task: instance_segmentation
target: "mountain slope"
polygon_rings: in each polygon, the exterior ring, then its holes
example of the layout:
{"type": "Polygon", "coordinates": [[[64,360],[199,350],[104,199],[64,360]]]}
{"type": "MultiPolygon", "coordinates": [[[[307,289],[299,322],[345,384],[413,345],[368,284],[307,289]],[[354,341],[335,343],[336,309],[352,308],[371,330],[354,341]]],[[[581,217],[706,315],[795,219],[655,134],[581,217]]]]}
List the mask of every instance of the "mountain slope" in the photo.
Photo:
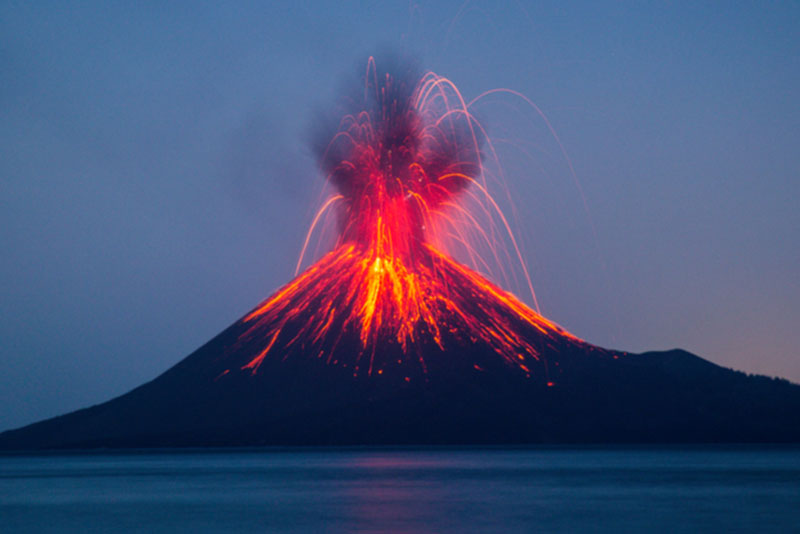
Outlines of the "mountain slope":
{"type": "Polygon", "coordinates": [[[727,370],[681,350],[636,355],[609,351],[587,345],[570,347],[559,355],[562,371],[546,382],[529,378],[508,366],[490,364],[499,359],[479,345],[475,351],[465,347],[460,354],[430,350],[427,373],[408,378],[390,373],[356,377],[347,369],[329,365],[318,359],[289,358],[265,361],[258,373],[229,373],[217,379],[220,370],[236,354],[224,356],[247,327],[241,320],[153,381],[108,402],[0,434],[0,448],[7,450],[112,447],[397,444],[504,444],[578,442],[800,442],[800,386],[784,381],[727,370]]]}

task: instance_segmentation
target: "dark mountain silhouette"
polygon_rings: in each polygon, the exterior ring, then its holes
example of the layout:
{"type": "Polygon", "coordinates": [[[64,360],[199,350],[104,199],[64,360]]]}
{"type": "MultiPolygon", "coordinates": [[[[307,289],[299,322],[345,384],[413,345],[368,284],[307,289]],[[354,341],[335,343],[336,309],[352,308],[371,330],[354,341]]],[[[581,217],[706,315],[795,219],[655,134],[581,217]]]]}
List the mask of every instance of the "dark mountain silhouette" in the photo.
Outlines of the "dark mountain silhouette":
{"type": "MultiPolygon", "coordinates": [[[[547,374],[534,371],[528,376],[506,363],[482,343],[461,343],[459,350],[425,349],[426,372],[386,366],[385,373],[355,376],[350,368],[328,364],[322,359],[297,356],[265,359],[256,374],[242,368],[252,359],[253,349],[239,339],[249,326],[240,320],[158,378],[108,402],[0,434],[0,449],[32,449],[288,445],[457,444],[737,442],[800,442],[800,386],[785,381],[728,370],[681,350],[631,354],[541,337],[540,361],[547,374]]],[[[389,360],[400,346],[387,342],[384,356],[389,360]]]]}
{"type": "Polygon", "coordinates": [[[800,386],[780,380],[749,376],[720,367],[682,351],[635,355],[601,349],[572,336],[475,271],[493,272],[489,262],[502,264],[514,249],[533,296],[533,288],[511,228],[491,194],[484,161],[496,156],[466,102],[451,80],[398,64],[389,72],[370,58],[354,89],[321,125],[314,146],[324,178],[338,190],[323,203],[311,226],[303,251],[325,209],[335,211],[340,235],[333,249],[249,314],[155,380],[106,403],[0,434],[0,449],[270,445],[435,444],[507,444],[565,442],[800,442],[800,386]],[[473,269],[457,262],[447,251],[468,260],[473,269]]]}

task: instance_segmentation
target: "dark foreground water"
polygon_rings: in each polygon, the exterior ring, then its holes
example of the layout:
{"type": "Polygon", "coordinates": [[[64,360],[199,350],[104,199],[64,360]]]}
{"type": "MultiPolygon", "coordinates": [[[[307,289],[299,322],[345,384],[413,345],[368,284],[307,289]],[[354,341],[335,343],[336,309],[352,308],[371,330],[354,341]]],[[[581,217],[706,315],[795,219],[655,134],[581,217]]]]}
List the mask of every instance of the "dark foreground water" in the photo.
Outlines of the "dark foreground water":
{"type": "Polygon", "coordinates": [[[192,532],[403,532],[636,532],[800,532],[800,449],[751,448],[698,448],[686,449],[381,450],[264,451],[158,453],[50,456],[0,456],[0,532],[192,532]]]}

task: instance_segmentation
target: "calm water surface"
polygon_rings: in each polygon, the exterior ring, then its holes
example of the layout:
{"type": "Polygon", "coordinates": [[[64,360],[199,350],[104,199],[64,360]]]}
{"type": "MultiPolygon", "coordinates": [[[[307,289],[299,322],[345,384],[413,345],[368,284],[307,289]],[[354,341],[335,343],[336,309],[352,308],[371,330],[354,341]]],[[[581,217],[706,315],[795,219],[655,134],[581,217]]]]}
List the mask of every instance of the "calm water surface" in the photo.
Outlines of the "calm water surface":
{"type": "Polygon", "coordinates": [[[0,456],[0,532],[274,532],[278,533],[323,532],[505,532],[800,532],[800,449],[750,448],[699,448],[691,449],[373,450],[272,451],[204,452],[45,456],[0,456]]]}

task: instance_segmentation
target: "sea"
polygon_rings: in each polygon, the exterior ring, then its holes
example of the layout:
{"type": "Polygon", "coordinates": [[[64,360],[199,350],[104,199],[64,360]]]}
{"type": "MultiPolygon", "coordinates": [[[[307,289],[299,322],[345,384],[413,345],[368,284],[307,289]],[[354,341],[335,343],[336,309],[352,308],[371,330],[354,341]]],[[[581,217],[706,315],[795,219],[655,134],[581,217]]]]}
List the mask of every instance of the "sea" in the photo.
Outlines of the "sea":
{"type": "Polygon", "coordinates": [[[158,533],[162,532],[191,533],[365,533],[706,532],[800,532],[800,448],[753,446],[744,447],[700,446],[692,447],[600,447],[424,449],[271,449],[148,451],[0,456],[0,533],[158,533]]]}

